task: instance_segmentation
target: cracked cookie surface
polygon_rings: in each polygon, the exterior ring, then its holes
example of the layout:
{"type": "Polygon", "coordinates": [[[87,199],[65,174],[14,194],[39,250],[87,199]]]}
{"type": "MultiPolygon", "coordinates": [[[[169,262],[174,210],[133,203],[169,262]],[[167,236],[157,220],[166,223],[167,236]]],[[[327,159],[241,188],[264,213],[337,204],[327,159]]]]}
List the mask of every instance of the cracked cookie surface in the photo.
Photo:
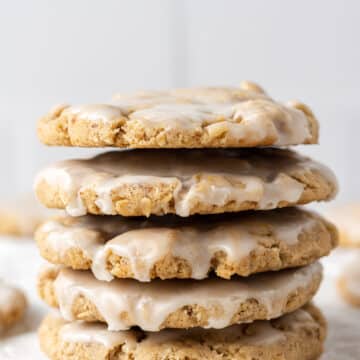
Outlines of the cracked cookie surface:
{"type": "Polygon", "coordinates": [[[240,88],[224,87],[177,89],[166,91],[146,91],[130,94],[117,94],[109,104],[95,104],[75,106],[60,105],[41,118],[38,124],[38,135],[43,144],[54,145],[100,147],[109,146],[125,148],[190,148],[278,146],[314,143],[318,142],[318,123],[310,109],[304,104],[297,102],[279,103],[268,97],[259,86],[251,83],[244,83],[240,88]]]}

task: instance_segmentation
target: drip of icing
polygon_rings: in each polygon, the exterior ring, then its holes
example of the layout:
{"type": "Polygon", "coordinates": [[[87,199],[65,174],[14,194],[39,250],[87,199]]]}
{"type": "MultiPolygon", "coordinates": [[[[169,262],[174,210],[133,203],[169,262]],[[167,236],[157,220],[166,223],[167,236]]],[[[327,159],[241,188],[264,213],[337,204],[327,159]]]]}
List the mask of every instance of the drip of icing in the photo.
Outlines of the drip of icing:
{"type": "Polygon", "coordinates": [[[281,325],[285,325],[288,329],[295,330],[299,329],[299,328],[305,324],[306,324],[308,328],[311,324],[315,325],[314,320],[310,313],[302,309],[298,309],[298,310],[294,312],[289,314],[285,314],[285,315],[278,319],[278,321],[281,325]]]}
{"type": "Polygon", "coordinates": [[[258,213],[254,216],[233,217],[233,220],[212,222],[212,226],[205,226],[201,222],[190,225],[186,222],[173,226],[166,219],[162,222],[158,221],[137,221],[121,218],[116,221],[106,218],[94,219],[93,217],[82,219],[73,225],[66,226],[57,221],[49,221],[40,228],[41,232],[46,234],[46,242],[51,249],[61,256],[65,255],[66,251],[73,248],[80,249],[92,263],[92,270],[96,278],[100,280],[111,281],[113,277],[107,266],[107,260],[110,253],[127,259],[135,279],[142,281],[151,281],[151,271],[158,261],[169,255],[183,259],[192,267],[192,279],[203,279],[207,277],[211,265],[211,261],[215,254],[220,251],[224,252],[229,261],[237,262],[246,257],[264,241],[268,238],[266,233],[262,235],[258,228],[264,226],[272,232],[277,241],[290,245],[296,244],[300,234],[316,225],[318,221],[315,216],[293,209],[286,212],[281,211],[258,213]],[[106,242],[98,232],[107,231],[115,235],[106,242]],[[98,231],[92,227],[98,227],[98,231]]]}
{"type": "MultiPolygon", "coordinates": [[[[232,202],[239,204],[246,202],[253,202],[257,204],[257,209],[271,209],[277,207],[280,202],[296,203],[300,199],[305,186],[288,174],[295,170],[303,171],[310,170],[321,173],[323,177],[335,186],[336,180],[333,174],[325,167],[306,158],[301,157],[291,152],[281,150],[269,152],[241,153],[235,151],[199,152],[195,151],[173,152],[160,152],[154,151],[150,153],[138,151],[110,152],[88,160],[71,160],[61,162],[40,172],[35,181],[35,187],[43,181],[51,185],[63,189],[66,196],[66,209],[70,215],[76,216],[85,215],[86,209],[80,194],[90,190],[96,194],[96,204],[103,214],[115,214],[111,195],[124,185],[131,186],[140,184],[158,187],[164,186],[173,188],[174,206],[178,215],[187,217],[199,203],[210,207],[215,205],[222,206],[232,202]]],[[[162,211],[159,204],[159,209],[154,210],[162,211]]]]}
{"type": "MultiPolygon", "coordinates": [[[[136,334],[132,330],[116,331],[108,331],[105,326],[101,324],[88,323],[82,322],[72,322],[66,324],[61,328],[60,333],[61,339],[66,342],[79,343],[98,343],[109,349],[115,346],[122,344],[128,349],[135,349],[137,342],[136,334]]],[[[214,330],[197,328],[184,330],[176,329],[165,329],[158,332],[147,333],[145,338],[142,342],[142,346],[146,346],[152,344],[163,344],[187,338],[205,337],[209,334],[214,333],[214,330]]],[[[284,334],[271,326],[270,322],[266,321],[258,321],[253,324],[253,336],[247,336],[243,339],[239,338],[238,342],[243,342],[252,345],[265,345],[274,343],[285,339],[284,334]]],[[[242,334],[243,325],[235,325],[215,331],[221,331],[221,335],[233,337],[242,334]]]]}
{"type": "Polygon", "coordinates": [[[99,234],[91,229],[81,228],[76,228],[68,227],[55,220],[51,220],[41,225],[39,229],[46,234],[46,240],[50,247],[58,254],[63,256],[67,250],[74,248],[81,249],[87,258],[92,259],[96,253],[100,250],[104,240],[102,240],[99,234]]]}
{"type": "Polygon", "coordinates": [[[229,325],[233,316],[238,310],[240,305],[248,299],[255,299],[266,307],[269,319],[280,316],[288,295],[297,289],[308,286],[315,276],[320,276],[322,268],[318,262],[307,267],[268,274],[261,274],[245,279],[224,280],[216,279],[209,279],[201,281],[166,281],[156,280],[148,284],[140,283],[134,280],[122,279],[115,280],[110,283],[98,281],[87,272],[82,272],[65,269],[60,271],[54,283],[55,292],[61,313],[66,320],[75,320],[72,313],[74,301],[80,296],[84,296],[93,303],[112,331],[123,330],[135,325],[140,326],[143,330],[158,331],[169,315],[187,305],[196,304],[210,311],[214,308],[218,309],[215,315],[209,316],[207,328],[223,328],[229,325]]]}
{"type": "Polygon", "coordinates": [[[167,329],[156,332],[145,333],[143,339],[137,341],[135,332],[133,330],[114,332],[108,331],[104,325],[91,323],[78,322],[66,323],[61,327],[60,334],[62,341],[72,343],[95,343],[102,344],[105,348],[110,349],[115,346],[124,344],[129,349],[135,349],[136,345],[142,346],[144,348],[153,344],[163,344],[190,339],[194,341],[201,339],[205,340],[214,336],[230,341],[235,340],[237,344],[260,346],[269,345],[286,340],[286,332],[300,330],[303,328],[318,327],[318,325],[306,310],[300,309],[282,317],[276,321],[284,325],[285,331],[279,330],[273,326],[269,321],[256,321],[251,324],[251,332],[244,333],[244,325],[235,325],[219,330],[196,328],[183,330],[181,329],[167,329]]]}
{"type": "Polygon", "coordinates": [[[221,329],[216,329],[192,328],[184,330],[182,329],[165,329],[155,332],[148,333],[142,343],[144,347],[154,344],[163,344],[170,343],[187,339],[191,339],[195,341],[198,339],[204,339],[205,342],[210,337],[215,336],[219,336],[228,340],[235,339],[237,344],[252,345],[264,345],[273,344],[279,341],[285,340],[285,335],[279,330],[273,327],[269,321],[256,321],[251,324],[251,335],[244,335],[243,329],[245,328],[243,324],[234,325],[221,329]]]}
{"type": "Polygon", "coordinates": [[[66,323],[61,329],[60,334],[63,341],[69,342],[86,343],[98,343],[102,345],[107,348],[112,348],[112,347],[120,344],[124,344],[127,349],[131,349],[135,347],[137,340],[135,332],[131,331],[110,331],[102,324],[78,322],[66,323]]]}

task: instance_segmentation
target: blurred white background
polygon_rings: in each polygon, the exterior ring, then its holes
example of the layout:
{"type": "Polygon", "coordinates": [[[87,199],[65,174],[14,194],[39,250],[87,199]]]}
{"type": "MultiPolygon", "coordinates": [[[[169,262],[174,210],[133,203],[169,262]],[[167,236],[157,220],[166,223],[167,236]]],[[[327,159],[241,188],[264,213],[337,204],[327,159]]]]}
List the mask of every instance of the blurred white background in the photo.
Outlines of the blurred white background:
{"type": "Polygon", "coordinates": [[[60,102],[80,103],[106,101],[116,91],[198,85],[236,85],[243,79],[257,81],[274,97],[281,100],[298,99],[307,103],[313,108],[321,123],[321,146],[304,147],[300,149],[329,164],[337,172],[341,185],[340,201],[360,198],[360,169],[358,165],[358,139],[360,132],[360,110],[359,93],[360,73],[359,20],[360,2],[355,0],[340,1],[322,0],[315,1],[257,0],[250,1],[230,0],[106,0],[66,0],[58,1],[36,0],[10,1],[0,0],[0,128],[1,196],[31,190],[33,176],[38,169],[53,160],[94,153],[91,149],[48,148],[38,143],[35,133],[35,121],[53,105],[60,102]]]}

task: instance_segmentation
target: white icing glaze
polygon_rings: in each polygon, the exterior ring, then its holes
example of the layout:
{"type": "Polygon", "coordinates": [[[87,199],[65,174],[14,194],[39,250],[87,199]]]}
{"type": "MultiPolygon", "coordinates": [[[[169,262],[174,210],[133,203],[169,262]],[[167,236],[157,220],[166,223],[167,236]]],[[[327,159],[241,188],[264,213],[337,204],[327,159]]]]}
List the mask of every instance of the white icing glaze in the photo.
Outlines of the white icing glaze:
{"type": "Polygon", "coordinates": [[[212,146],[225,135],[229,143],[249,146],[258,145],[275,145],[284,146],[305,143],[312,138],[310,121],[306,112],[299,110],[292,103],[282,104],[275,101],[265,94],[263,90],[255,84],[248,83],[243,87],[218,87],[179,89],[174,89],[166,91],[145,91],[134,93],[116,95],[109,104],[92,104],[75,106],[61,105],[54,108],[45,118],[54,119],[60,117],[68,124],[67,129],[70,137],[75,134],[74,130],[78,121],[93,122],[117,129],[121,138],[122,147],[133,145],[139,131],[145,132],[150,138],[159,135],[159,142],[167,137],[171,138],[177,133],[186,136],[195,137],[200,135],[205,144],[212,146]]]}
{"type": "Polygon", "coordinates": [[[165,132],[174,129],[194,130],[202,128],[206,130],[210,139],[215,138],[225,132],[230,137],[240,141],[245,139],[254,143],[263,141],[268,138],[276,139],[275,145],[287,145],[291,144],[302,143],[311,136],[307,119],[305,114],[301,111],[294,108],[284,106],[277,104],[270,100],[260,99],[262,100],[250,100],[241,102],[234,104],[219,104],[215,105],[201,104],[172,104],[160,105],[133,112],[129,117],[129,121],[140,123],[142,127],[148,129],[161,127],[165,132]],[[270,118],[269,115],[275,112],[280,112],[284,114],[285,118],[270,118]]]}
{"type": "Polygon", "coordinates": [[[115,96],[110,104],[96,104],[76,106],[63,106],[55,108],[51,113],[56,117],[60,114],[68,119],[71,126],[73,119],[89,121],[95,121],[110,124],[124,122],[125,126],[124,139],[130,133],[132,126],[147,129],[161,129],[163,134],[175,130],[197,132],[202,131],[211,140],[225,133],[230,138],[240,141],[244,140],[256,142],[269,141],[275,145],[285,145],[303,143],[311,137],[309,122],[305,113],[293,107],[291,103],[285,104],[278,103],[267,96],[256,86],[238,88],[226,87],[177,89],[166,91],[146,91],[129,94],[119,94],[115,96]]]}
{"type": "Polygon", "coordinates": [[[72,322],[66,324],[61,328],[60,335],[63,341],[67,342],[88,343],[97,343],[101,344],[107,348],[111,348],[116,345],[123,344],[129,349],[135,347],[137,339],[135,333],[132,331],[111,331],[107,330],[103,324],[95,323],[72,322]]]}
{"type": "Polygon", "coordinates": [[[304,142],[311,136],[307,118],[303,112],[294,108],[277,105],[270,100],[250,101],[234,104],[218,105],[196,104],[178,104],[170,98],[162,101],[167,105],[158,105],[152,100],[136,105],[131,103],[119,104],[119,106],[101,104],[73,106],[66,108],[62,114],[71,118],[75,115],[79,120],[96,121],[109,123],[126,120],[129,127],[134,122],[146,129],[159,128],[166,132],[176,129],[181,129],[187,131],[205,130],[211,140],[226,132],[229,137],[241,141],[245,139],[250,142],[261,142],[269,138],[274,140],[274,145],[282,146],[304,142]],[[274,119],[269,118],[269,114],[275,110],[281,110],[285,115],[285,119],[279,120],[275,117],[274,119]],[[133,105],[144,109],[131,112],[127,121],[123,116],[130,112],[133,105]],[[154,107],[147,107],[152,103],[154,107]]]}
{"type": "Polygon", "coordinates": [[[63,111],[63,115],[72,115],[76,116],[80,120],[85,120],[105,122],[113,122],[123,118],[123,113],[119,107],[109,105],[101,104],[94,104],[90,105],[82,105],[66,107],[63,111]]]}
{"type": "MultiPolygon", "coordinates": [[[[136,347],[136,338],[135,333],[130,330],[116,331],[108,331],[105,326],[101,324],[97,324],[80,322],[72,322],[64,325],[59,333],[64,342],[83,343],[98,343],[109,349],[120,344],[124,344],[129,349],[136,347]]],[[[148,333],[145,339],[141,342],[143,347],[155,343],[162,344],[196,336],[205,336],[209,333],[215,332],[210,329],[189,329],[185,330],[173,329],[165,329],[158,332],[148,333]]],[[[272,327],[268,321],[257,321],[254,325],[254,335],[245,337],[245,339],[239,339],[239,342],[243,341],[250,345],[268,345],[285,339],[282,332],[272,327]]],[[[223,336],[234,336],[242,333],[242,325],[234,325],[220,330],[216,330],[217,332],[221,331],[223,336]]]]}
{"type": "Polygon", "coordinates": [[[190,129],[201,124],[206,119],[207,123],[211,124],[220,121],[222,121],[233,116],[234,110],[231,105],[224,105],[182,104],[168,104],[166,105],[158,105],[154,107],[134,112],[134,113],[130,115],[130,119],[142,122],[144,126],[155,127],[160,125],[175,128],[179,128],[190,129]]]}
{"type": "Polygon", "coordinates": [[[299,330],[304,326],[305,326],[309,329],[310,327],[315,326],[317,327],[318,325],[314,320],[311,314],[303,309],[301,308],[294,312],[287,314],[284,315],[277,320],[279,324],[283,325],[284,326],[288,329],[294,331],[299,330]]]}
{"type": "Polygon", "coordinates": [[[251,324],[251,332],[245,335],[243,329],[245,325],[235,325],[219,330],[205,329],[197,328],[184,330],[176,329],[167,329],[157,332],[145,333],[145,337],[136,341],[136,334],[133,330],[113,332],[107,330],[104,325],[79,322],[65,323],[60,330],[60,336],[62,341],[70,343],[95,343],[102,344],[105,348],[110,349],[118,345],[124,344],[128,349],[134,349],[137,345],[145,348],[149,345],[156,344],[165,344],[180,341],[192,340],[196,342],[200,339],[205,340],[214,336],[231,341],[236,341],[236,344],[259,346],[264,346],[274,344],[286,340],[286,332],[319,326],[310,315],[310,314],[303,309],[299,309],[290,314],[284,316],[277,320],[283,324],[286,331],[281,331],[272,326],[269,321],[256,321],[251,324]]]}
{"type": "MultiPolygon", "coordinates": [[[[80,194],[90,189],[96,193],[97,198],[95,202],[103,214],[116,214],[110,195],[123,185],[149,185],[154,186],[173,185],[174,206],[177,214],[184,217],[189,216],[199,203],[212,206],[216,205],[221,206],[231,202],[238,204],[246,202],[254,202],[258,204],[256,209],[269,209],[276,208],[280,202],[297,203],[304,189],[304,185],[289,175],[293,170],[318,172],[336,187],[336,179],[330,170],[320,164],[285,150],[256,152],[217,151],[152,151],[128,151],[107,153],[88,160],[72,160],[60,162],[40,172],[35,180],[35,187],[42,181],[63,190],[67,205],[66,210],[70,215],[75,216],[85,215],[86,209],[82,201],[80,194]]],[[[165,211],[160,206],[168,206],[164,204],[158,204],[154,211],[165,211]]]]}
{"type": "Polygon", "coordinates": [[[92,271],[97,279],[108,281],[114,279],[107,266],[107,259],[111,253],[128,259],[135,279],[142,281],[150,281],[152,269],[158,261],[170,254],[185,260],[191,265],[193,279],[203,279],[207,277],[211,264],[211,260],[217,251],[221,251],[225,253],[229,261],[238,262],[247,256],[263,242],[267,240],[267,235],[258,231],[259,228],[267,227],[278,241],[290,245],[296,244],[301,233],[310,229],[318,223],[318,218],[297,209],[286,209],[286,211],[258,212],[254,214],[245,214],[241,216],[230,216],[227,221],[222,217],[196,218],[190,223],[186,220],[173,223],[174,217],[166,217],[159,220],[150,219],[146,221],[130,219],[119,217],[86,217],[73,220],[72,224],[66,225],[54,220],[46,222],[40,227],[39,231],[47,236],[45,246],[63,256],[70,249],[76,248],[82,250],[86,257],[92,261],[92,271]],[[101,233],[109,233],[109,240],[105,243],[101,233]],[[206,225],[206,220],[213,223],[206,225]]]}
{"type": "Polygon", "coordinates": [[[227,341],[235,340],[237,344],[251,345],[256,346],[263,346],[273,344],[279,341],[285,340],[285,336],[282,332],[271,326],[270,321],[256,321],[251,324],[252,329],[250,335],[245,336],[243,332],[243,325],[239,324],[226,327],[222,329],[215,329],[193,328],[184,330],[180,329],[165,329],[158,332],[147,333],[148,336],[143,340],[142,345],[145,347],[154,344],[158,344],[160,345],[188,339],[192,339],[196,342],[199,338],[205,341],[210,337],[214,337],[218,336],[227,339],[227,341]]]}
{"type": "Polygon", "coordinates": [[[258,97],[259,98],[267,98],[262,94],[256,94],[244,91],[241,91],[237,88],[194,88],[190,89],[178,89],[167,91],[142,91],[131,94],[118,94],[114,95],[111,104],[120,108],[124,113],[129,114],[139,110],[151,108],[164,105],[179,105],[183,104],[187,105],[224,104],[230,104],[235,102],[258,97]]]}
{"type": "Polygon", "coordinates": [[[180,88],[167,91],[141,91],[130,94],[117,94],[113,96],[112,104],[117,106],[127,113],[131,113],[137,110],[144,109],[159,105],[170,104],[224,104],[228,104],[257,99],[269,99],[269,97],[265,95],[264,91],[256,85],[247,83],[244,87],[243,83],[240,88],[234,87],[213,87],[191,88],[180,88]]]}
{"type": "Polygon", "coordinates": [[[46,241],[49,246],[60,255],[64,255],[66,251],[72,248],[81,249],[88,258],[92,258],[99,250],[100,246],[103,242],[100,235],[90,229],[80,228],[69,228],[54,220],[50,220],[39,227],[39,231],[47,233],[46,241]]]}
{"type": "Polygon", "coordinates": [[[256,275],[246,279],[223,280],[219,279],[208,279],[201,281],[190,280],[184,281],[180,280],[168,281],[155,280],[150,283],[140,283],[134,280],[117,279],[109,283],[96,280],[90,273],[61,269],[54,283],[54,287],[56,296],[62,316],[67,320],[74,320],[72,309],[74,301],[80,296],[84,296],[94,304],[108,325],[110,331],[124,330],[136,325],[147,331],[158,331],[169,315],[187,305],[196,304],[208,310],[217,309],[216,315],[209,316],[207,328],[223,328],[229,325],[233,316],[238,310],[240,305],[248,299],[255,299],[266,307],[269,319],[280,316],[289,294],[297,289],[308,286],[316,276],[320,276],[322,268],[318,262],[306,267],[274,273],[256,275]],[[126,317],[120,316],[126,312],[126,317]]]}

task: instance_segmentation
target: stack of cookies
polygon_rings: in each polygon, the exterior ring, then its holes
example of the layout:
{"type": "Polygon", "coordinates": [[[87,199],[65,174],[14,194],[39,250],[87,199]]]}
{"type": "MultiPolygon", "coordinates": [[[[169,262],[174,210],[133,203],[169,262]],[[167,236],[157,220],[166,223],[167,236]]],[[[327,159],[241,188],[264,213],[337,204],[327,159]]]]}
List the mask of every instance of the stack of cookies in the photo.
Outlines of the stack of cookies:
{"type": "Polygon", "coordinates": [[[223,359],[316,359],[322,351],[326,328],[321,312],[310,302],[321,282],[322,268],[317,259],[328,254],[337,244],[337,230],[319,215],[293,206],[333,198],[336,192],[336,178],[326,167],[283,147],[289,145],[317,143],[319,125],[308,107],[296,102],[281,104],[273,100],[257,85],[246,82],[238,88],[197,88],[115,95],[110,103],[76,106],[60,105],[41,119],[38,126],[39,139],[48,145],[119,148],[90,159],[68,160],[52,165],[39,173],[34,184],[39,202],[50,208],[66,209],[68,216],[48,220],[37,230],[36,239],[42,256],[51,263],[40,273],[38,285],[40,296],[48,305],[60,309],[45,318],[39,331],[41,347],[51,360],[155,359],[172,360],[223,359]]]}

